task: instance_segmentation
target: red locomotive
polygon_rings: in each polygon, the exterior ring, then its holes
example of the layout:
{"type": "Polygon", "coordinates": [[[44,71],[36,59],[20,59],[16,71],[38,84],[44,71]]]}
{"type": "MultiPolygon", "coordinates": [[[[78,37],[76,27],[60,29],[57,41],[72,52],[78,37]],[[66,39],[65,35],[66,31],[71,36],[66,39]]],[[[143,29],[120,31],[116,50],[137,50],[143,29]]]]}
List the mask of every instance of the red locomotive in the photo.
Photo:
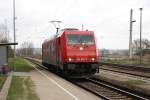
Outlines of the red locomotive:
{"type": "Polygon", "coordinates": [[[54,37],[53,39],[47,40],[43,43],[42,48],[42,64],[46,66],[50,69],[55,69],[56,71],[60,71],[64,74],[68,76],[77,77],[90,76],[96,73],[97,72],[99,72],[98,59],[98,52],[96,46],[95,40],[94,33],[93,31],[80,31],[77,29],[66,28],[68,29],[62,29],[59,35],[54,37]]]}

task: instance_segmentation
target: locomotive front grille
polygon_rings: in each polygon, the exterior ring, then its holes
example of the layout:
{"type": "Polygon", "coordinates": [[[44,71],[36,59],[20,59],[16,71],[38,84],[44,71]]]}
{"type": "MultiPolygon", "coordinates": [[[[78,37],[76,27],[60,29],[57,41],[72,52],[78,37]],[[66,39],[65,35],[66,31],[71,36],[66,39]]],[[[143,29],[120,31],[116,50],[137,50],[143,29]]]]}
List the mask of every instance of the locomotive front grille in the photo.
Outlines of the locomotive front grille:
{"type": "Polygon", "coordinates": [[[66,70],[68,70],[66,71],[73,73],[71,72],[76,73],[87,73],[91,72],[91,73],[96,71],[98,68],[98,64],[96,63],[68,63],[70,64],[66,64],[65,69],[66,70]]]}

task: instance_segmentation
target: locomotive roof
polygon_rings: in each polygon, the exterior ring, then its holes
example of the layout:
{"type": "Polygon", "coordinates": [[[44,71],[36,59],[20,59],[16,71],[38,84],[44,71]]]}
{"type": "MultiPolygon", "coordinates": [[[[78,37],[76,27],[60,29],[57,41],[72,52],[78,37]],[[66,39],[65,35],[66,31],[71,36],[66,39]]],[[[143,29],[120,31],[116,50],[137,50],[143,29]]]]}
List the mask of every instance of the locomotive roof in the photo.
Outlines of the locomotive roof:
{"type": "Polygon", "coordinates": [[[65,31],[64,30],[65,34],[93,34],[95,32],[91,31],[67,31],[69,30],[65,31]]]}
{"type": "Polygon", "coordinates": [[[50,38],[45,40],[44,43],[50,40],[60,37],[61,37],[62,34],[94,34],[94,32],[92,31],[87,31],[89,30],[83,31],[81,31],[77,29],[73,28],[64,28],[66,29],[62,29],[58,34],[56,38],[56,35],[54,35],[54,36],[50,38]]]}

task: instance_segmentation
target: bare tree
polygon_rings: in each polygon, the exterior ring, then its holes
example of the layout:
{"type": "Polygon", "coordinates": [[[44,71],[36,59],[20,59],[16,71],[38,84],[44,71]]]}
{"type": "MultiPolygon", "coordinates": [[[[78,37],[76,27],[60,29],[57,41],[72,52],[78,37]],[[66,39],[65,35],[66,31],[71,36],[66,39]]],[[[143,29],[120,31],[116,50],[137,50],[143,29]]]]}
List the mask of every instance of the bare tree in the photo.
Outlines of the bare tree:
{"type": "Polygon", "coordinates": [[[29,42],[26,42],[26,41],[21,44],[21,49],[19,50],[19,54],[20,54],[24,56],[33,56],[34,52],[34,48],[33,43],[29,42]]]}
{"type": "MultiPolygon", "coordinates": [[[[8,37],[7,36],[8,34],[7,25],[3,24],[0,24],[0,43],[8,43],[9,41],[8,37]]],[[[13,57],[13,48],[12,50],[11,46],[8,46],[8,57],[13,57]]]]}
{"type": "MultiPolygon", "coordinates": [[[[134,39],[133,46],[133,50],[136,52],[134,53],[139,53],[140,49],[140,39],[136,39],[135,41],[134,39]]],[[[141,43],[142,45],[142,50],[146,49],[150,49],[150,41],[147,39],[142,39],[141,43]]]]}
{"type": "Polygon", "coordinates": [[[8,33],[7,26],[3,24],[0,24],[0,41],[3,42],[1,41],[6,42],[6,39],[8,42],[7,35],[8,33]]]}

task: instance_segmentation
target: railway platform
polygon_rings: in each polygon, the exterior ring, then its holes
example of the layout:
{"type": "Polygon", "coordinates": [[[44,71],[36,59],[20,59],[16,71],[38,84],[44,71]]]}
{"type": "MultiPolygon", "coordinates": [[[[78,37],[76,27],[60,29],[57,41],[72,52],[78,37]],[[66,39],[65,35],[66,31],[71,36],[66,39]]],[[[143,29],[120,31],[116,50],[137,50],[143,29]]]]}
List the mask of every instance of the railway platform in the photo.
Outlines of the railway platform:
{"type": "Polygon", "coordinates": [[[44,70],[40,70],[38,69],[33,65],[32,66],[37,69],[33,71],[29,73],[31,77],[31,78],[35,84],[35,89],[40,99],[41,100],[101,100],[101,98],[96,96],[93,94],[76,86],[69,82],[63,79],[58,76],[57,76],[54,74],[44,70]]]}

